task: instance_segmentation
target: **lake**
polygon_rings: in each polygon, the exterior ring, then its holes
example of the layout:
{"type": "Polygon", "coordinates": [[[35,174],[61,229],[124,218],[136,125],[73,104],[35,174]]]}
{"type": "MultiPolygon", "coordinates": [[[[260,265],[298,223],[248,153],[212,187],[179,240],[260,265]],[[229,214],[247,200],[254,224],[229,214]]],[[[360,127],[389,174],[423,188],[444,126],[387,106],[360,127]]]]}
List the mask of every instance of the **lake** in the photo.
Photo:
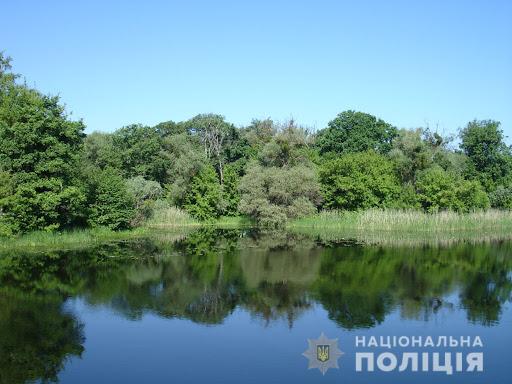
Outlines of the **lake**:
{"type": "Polygon", "coordinates": [[[0,254],[0,383],[58,382],[65,383],[464,383],[509,383],[512,339],[512,242],[458,243],[406,246],[401,245],[367,246],[351,240],[332,239],[282,232],[263,233],[251,230],[201,229],[187,234],[163,234],[145,239],[96,245],[85,249],[39,252],[14,250],[0,254]],[[330,362],[340,368],[316,369],[325,362],[302,355],[310,348],[309,338],[315,355],[319,344],[330,362]],[[413,353],[421,361],[422,353],[442,355],[442,362],[413,370],[413,353]],[[357,353],[374,353],[375,369],[370,372],[365,358],[362,370],[356,371],[357,353]],[[467,371],[469,352],[483,357],[481,370],[467,371]],[[396,354],[399,366],[393,367],[393,359],[376,361],[381,353],[396,354]],[[445,353],[451,354],[453,374],[446,373],[445,353]],[[463,370],[456,367],[456,353],[463,355],[463,370]],[[322,332],[329,341],[317,341],[322,332]],[[435,345],[426,345],[429,337],[435,345]]]}

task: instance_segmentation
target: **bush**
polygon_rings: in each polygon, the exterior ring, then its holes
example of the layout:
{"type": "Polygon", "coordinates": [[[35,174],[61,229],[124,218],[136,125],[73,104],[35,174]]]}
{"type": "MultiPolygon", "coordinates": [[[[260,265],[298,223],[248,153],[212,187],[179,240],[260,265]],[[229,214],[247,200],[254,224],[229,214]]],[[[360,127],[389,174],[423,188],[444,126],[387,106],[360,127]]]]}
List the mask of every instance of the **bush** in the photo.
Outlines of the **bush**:
{"type": "Polygon", "coordinates": [[[240,199],[240,195],[238,190],[240,179],[235,169],[232,165],[227,165],[224,170],[224,182],[222,186],[222,195],[221,210],[221,214],[227,216],[238,216],[238,207],[240,199]]]}
{"type": "Polygon", "coordinates": [[[508,209],[512,209],[512,187],[507,188],[503,186],[498,186],[496,190],[489,195],[491,206],[495,208],[508,209]]]}
{"type": "Polygon", "coordinates": [[[420,201],[413,184],[409,183],[401,185],[400,191],[397,197],[393,202],[389,203],[389,208],[402,209],[420,209],[421,207],[420,201]]]}
{"type": "Polygon", "coordinates": [[[336,118],[329,122],[327,128],[319,132],[317,142],[317,146],[321,154],[344,154],[363,151],[374,150],[380,153],[387,153],[391,148],[392,140],[397,136],[397,129],[384,121],[366,113],[351,111],[344,111],[336,116],[336,118]]]}
{"type": "Polygon", "coordinates": [[[92,178],[90,186],[90,209],[88,222],[92,227],[103,226],[116,230],[126,229],[131,227],[135,214],[135,209],[133,197],[129,193],[126,185],[126,181],[122,178],[118,171],[111,168],[106,168],[105,170],[97,172],[92,178]]]}
{"type": "Polygon", "coordinates": [[[248,215],[252,218],[261,226],[276,227],[283,226],[288,218],[297,218],[314,213],[321,200],[321,195],[316,173],[312,168],[304,166],[284,167],[264,167],[258,164],[252,164],[240,183],[241,200],[239,206],[240,212],[248,215]]]}
{"type": "Polygon", "coordinates": [[[50,231],[82,224],[85,196],[76,176],[79,164],[78,157],[83,140],[84,124],[79,121],[70,121],[57,97],[46,96],[24,84],[16,84],[16,75],[8,72],[10,68],[9,59],[0,54],[0,170],[4,174],[0,179],[5,179],[9,174],[10,190],[9,196],[0,197],[0,209],[2,232],[26,232],[36,230],[50,231]]]}
{"type": "Polygon", "coordinates": [[[469,180],[460,180],[458,184],[457,195],[463,206],[462,211],[464,212],[468,212],[473,210],[486,209],[490,208],[490,200],[487,194],[479,182],[475,180],[467,181],[469,180]]]}
{"type": "Polygon", "coordinates": [[[324,206],[328,208],[352,210],[365,209],[373,207],[385,207],[392,206],[400,191],[399,181],[394,172],[392,163],[384,156],[372,151],[350,154],[345,155],[340,158],[326,162],[320,171],[320,180],[325,201],[324,206]]]}
{"type": "Polygon", "coordinates": [[[214,168],[209,163],[200,171],[198,175],[193,178],[189,190],[186,194],[184,207],[186,211],[199,220],[211,220],[219,217],[221,214],[222,192],[218,177],[214,168]]]}
{"type": "Polygon", "coordinates": [[[150,217],[153,207],[154,201],[161,197],[163,194],[163,190],[158,182],[144,179],[142,176],[137,176],[126,181],[127,190],[134,202],[135,206],[135,215],[132,224],[134,226],[141,224],[142,222],[150,217]]]}
{"type": "Polygon", "coordinates": [[[476,209],[485,209],[490,206],[489,199],[487,195],[481,186],[477,181],[468,181],[460,178],[444,170],[440,166],[435,166],[421,173],[418,178],[416,185],[422,207],[429,212],[436,212],[440,210],[451,210],[467,212],[476,209]]]}

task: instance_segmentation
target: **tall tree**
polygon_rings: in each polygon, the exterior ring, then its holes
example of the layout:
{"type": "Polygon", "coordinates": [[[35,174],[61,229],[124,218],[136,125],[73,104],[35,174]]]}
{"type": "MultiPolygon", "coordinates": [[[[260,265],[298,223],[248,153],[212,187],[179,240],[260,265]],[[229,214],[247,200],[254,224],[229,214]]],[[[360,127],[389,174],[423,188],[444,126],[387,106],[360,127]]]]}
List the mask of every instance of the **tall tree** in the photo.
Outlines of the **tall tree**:
{"type": "Polygon", "coordinates": [[[369,150],[373,150],[380,153],[387,153],[391,148],[392,141],[397,134],[397,129],[390,124],[369,114],[349,110],[338,114],[335,119],[328,123],[328,127],[318,133],[317,144],[321,154],[331,153],[336,154],[341,154],[353,152],[361,152],[369,150]]]}
{"type": "Polygon", "coordinates": [[[84,124],[80,121],[70,121],[57,97],[46,96],[24,84],[17,84],[15,75],[10,72],[10,59],[0,54],[0,164],[1,170],[10,174],[13,191],[12,195],[1,199],[0,220],[14,232],[22,232],[41,229],[48,230],[75,225],[81,220],[85,196],[77,177],[78,159],[84,136],[84,124]]]}
{"type": "Polygon", "coordinates": [[[511,183],[512,175],[512,155],[511,148],[505,144],[503,132],[500,128],[500,122],[489,120],[475,120],[467,124],[468,125],[460,131],[461,144],[461,148],[470,160],[472,165],[471,176],[479,179],[487,191],[494,191],[498,185],[507,185],[511,183]]]}
{"type": "Polygon", "coordinates": [[[214,160],[217,164],[217,170],[219,174],[221,184],[223,184],[224,178],[223,172],[224,156],[223,152],[227,143],[227,138],[229,137],[230,131],[234,129],[232,125],[226,122],[223,116],[214,114],[200,114],[191,119],[188,123],[189,129],[191,131],[198,134],[203,145],[205,153],[208,159],[214,160]]]}
{"type": "Polygon", "coordinates": [[[389,207],[395,204],[400,192],[400,185],[393,168],[393,164],[384,156],[373,151],[347,154],[339,158],[328,161],[323,165],[320,171],[320,180],[326,208],[351,210],[366,209],[374,207],[389,207]]]}
{"type": "Polygon", "coordinates": [[[147,179],[157,181],[161,183],[165,182],[166,171],[169,165],[162,153],[163,148],[162,137],[158,131],[154,128],[137,124],[133,124],[117,130],[112,136],[114,151],[118,151],[122,165],[123,177],[129,177],[142,176],[147,179]]]}
{"type": "Polygon", "coordinates": [[[134,205],[134,201],[135,197],[130,194],[126,182],[120,175],[118,170],[108,167],[106,169],[95,173],[91,178],[89,185],[89,196],[91,200],[89,203],[89,208],[88,223],[93,227],[102,226],[117,230],[130,228],[136,213],[134,205]]]}

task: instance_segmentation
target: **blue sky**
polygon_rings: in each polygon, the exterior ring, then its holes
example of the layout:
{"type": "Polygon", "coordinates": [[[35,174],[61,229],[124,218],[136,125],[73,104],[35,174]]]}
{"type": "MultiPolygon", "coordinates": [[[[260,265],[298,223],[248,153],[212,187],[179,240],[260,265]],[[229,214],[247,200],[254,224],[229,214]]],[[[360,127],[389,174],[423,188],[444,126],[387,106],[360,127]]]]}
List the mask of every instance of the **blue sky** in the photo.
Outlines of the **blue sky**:
{"type": "Polygon", "coordinates": [[[301,123],[321,130],[339,111],[354,109],[374,114],[400,127],[429,126],[450,134],[474,118],[500,120],[507,136],[512,136],[512,1],[446,1],[236,1],[36,1],[2,0],[0,50],[13,57],[15,70],[25,76],[28,82],[46,93],[59,94],[74,118],[83,118],[89,132],[93,130],[110,131],[130,123],[154,124],[166,120],[180,121],[205,112],[220,113],[236,125],[247,124],[254,118],[271,117],[278,121],[293,117],[301,123]]]}

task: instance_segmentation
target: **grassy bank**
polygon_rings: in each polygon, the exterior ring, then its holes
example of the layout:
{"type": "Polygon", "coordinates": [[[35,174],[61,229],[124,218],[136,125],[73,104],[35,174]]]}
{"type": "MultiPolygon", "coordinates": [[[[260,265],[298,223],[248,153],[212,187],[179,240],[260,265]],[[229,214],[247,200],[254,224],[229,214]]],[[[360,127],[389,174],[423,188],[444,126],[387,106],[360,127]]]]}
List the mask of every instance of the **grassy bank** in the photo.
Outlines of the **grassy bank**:
{"type": "Polygon", "coordinates": [[[255,225],[250,219],[243,217],[222,217],[217,220],[209,222],[201,222],[194,219],[184,211],[176,208],[171,207],[156,211],[152,218],[144,223],[141,227],[123,231],[115,231],[104,228],[83,229],[59,232],[47,232],[41,231],[29,233],[11,238],[0,237],[0,251],[17,250],[32,250],[30,251],[61,249],[77,249],[89,247],[108,242],[149,238],[163,242],[172,242],[199,227],[210,226],[218,228],[247,228],[255,225]]]}
{"type": "Polygon", "coordinates": [[[33,232],[12,238],[0,238],[0,251],[14,249],[71,249],[92,246],[106,242],[133,239],[148,235],[148,230],[143,228],[139,228],[127,231],[113,231],[106,228],[96,228],[94,229],[87,229],[59,232],[42,232],[44,231],[33,232]]]}
{"type": "Polygon", "coordinates": [[[443,212],[431,214],[413,210],[381,210],[373,209],[360,212],[350,212],[324,211],[314,216],[301,219],[291,222],[288,226],[293,228],[302,227],[325,229],[354,230],[407,231],[412,231],[421,233],[428,232],[461,231],[467,231],[487,229],[512,230],[512,211],[506,211],[492,210],[469,213],[443,212]]]}
{"type": "Polygon", "coordinates": [[[174,207],[170,206],[165,208],[159,209],[154,211],[151,218],[144,223],[144,227],[151,228],[185,227],[188,226],[195,227],[201,226],[201,222],[198,221],[192,217],[185,211],[181,209],[174,207]]]}
{"type": "MultiPolygon", "coordinates": [[[[359,212],[347,212],[325,211],[313,216],[300,219],[288,223],[287,230],[316,237],[328,241],[352,239],[368,244],[395,245],[447,244],[463,241],[479,242],[512,239],[512,211],[501,211],[493,210],[463,214],[452,212],[443,212],[435,214],[429,214],[419,211],[389,210],[375,210],[359,212]]],[[[127,231],[113,231],[103,228],[77,230],[59,233],[35,232],[12,238],[0,238],[0,251],[15,249],[39,250],[58,249],[75,249],[88,247],[107,242],[128,240],[148,237],[164,241],[173,241],[200,227],[210,226],[218,228],[243,228],[254,227],[254,222],[245,217],[225,217],[209,222],[199,222],[183,211],[175,208],[169,208],[158,212],[141,227],[127,231]]]]}
{"type": "Polygon", "coordinates": [[[184,210],[174,207],[168,207],[154,211],[152,216],[144,225],[145,228],[149,228],[164,229],[180,227],[199,227],[212,226],[222,228],[242,228],[254,226],[254,222],[248,218],[243,216],[231,217],[221,217],[216,220],[202,222],[195,219],[184,210]]]}
{"type": "Polygon", "coordinates": [[[503,211],[493,210],[468,213],[444,212],[429,214],[421,211],[401,210],[382,210],[374,209],[360,212],[348,212],[326,211],[313,216],[293,221],[287,226],[290,230],[319,237],[325,240],[331,240],[353,238],[371,244],[390,244],[415,245],[429,243],[442,243],[447,244],[460,241],[480,242],[484,241],[503,240],[512,238],[512,211],[503,211]]]}

